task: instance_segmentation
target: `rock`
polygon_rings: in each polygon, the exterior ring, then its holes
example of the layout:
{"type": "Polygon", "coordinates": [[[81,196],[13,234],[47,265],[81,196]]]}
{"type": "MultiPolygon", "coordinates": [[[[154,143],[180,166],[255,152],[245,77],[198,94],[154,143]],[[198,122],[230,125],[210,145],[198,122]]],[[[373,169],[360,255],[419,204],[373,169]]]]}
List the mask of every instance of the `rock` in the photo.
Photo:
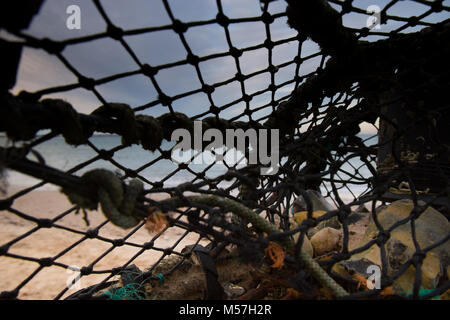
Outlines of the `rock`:
{"type": "MultiPolygon", "coordinates": [[[[305,251],[309,256],[313,257],[314,255],[314,250],[312,245],[311,244],[310,240],[307,235],[304,238],[302,246],[302,251],[305,251]]],[[[290,223],[291,229],[297,228],[298,226],[297,222],[296,222],[295,218],[291,217],[290,219],[290,223]]],[[[300,233],[301,232],[297,233],[293,236],[294,242],[297,242],[299,238],[300,234],[300,233]]]]}
{"type": "MultiPolygon", "coordinates": [[[[314,257],[314,249],[309,238],[306,236],[305,235],[302,246],[302,251],[307,253],[310,257],[314,257]]],[[[300,233],[299,233],[294,236],[294,240],[295,242],[298,240],[300,233]]]]}
{"type": "Polygon", "coordinates": [[[422,285],[426,288],[435,288],[438,286],[439,282],[443,275],[443,269],[438,256],[434,252],[430,252],[423,261],[422,272],[422,285]]]}
{"type": "Polygon", "coordinates": [[[313,257],[314,255],[314,249],[309,238],[306,236],[305,235],[302,246],[302,251],[306,252],[310,257],[313,257]]]}
{"type": "MultiPolygon", "coordinates": [[[[450,300],[450,289],[446,290],[442,295],[441,293],[440,300],[450,300]]],[[[445,280],[449,281],[450,279],[450,266],[448,266],[446,271],[447,279],[445,280]]]]}
{"type": "MultiPolygon", "coordinates": [[[[319,192],[312,190],[306,190],[306,192],[310,199],[312,203],[312,208],[314,211],[319,210],[325,211],[329,211],[333,210],[333,208],[323,197],[319,192]]],[[[294,202],[293,207],[294,212],[303,211],[307,211],[307,206],[303,196],[299,196],[294,202]]]]}
{"type": "Polygon", "coordinates": [[[450,300],[450,289],[449,289],[446,291],[442,294],[441,294],[439,299],[442,300],[450,300]]]}
{"type": "MultiPolygon", "coordinates": [[[[317,226],[311,228],[307,230],[308,237],[312,238],[316,233],[324,228],[329,227],[337,229],[341,227],[341,226],[337,218],[338,217],[332,217],[332,218],[319,222],[317,226]]],[[[303,221],[307,219],[307,211],[306,211],[295,212],[294,217],[298,225],[300,225],[303,221]]],[[[327,213],[327,211],[321,210],[316,210],[314,211],[313,212],[313,218],[318,218],[327,213]]]]}
{"type": "Polygon", "coordinates": [[[241,296],[246,292],[245,288],[242,287],[234,284],[232,283],[227,283],[223,285],[223,287],[224,291],[229,299],[237,298],[237,297],[241,296]]]}
{"type": "Polygon", "coordinates": [[[360,204],[356,210],[353,212],[358,213],[362,214],[361,213],[365,214],[366,213],[370,213],[370,211],[366,208],[365,204],[360,204]]]}
{"type": "Polygon", "coordinates": [[[315,255],[320,256],[335,250],[339,250],[342,232],[336,229],[330,228],[331,227],[326,227],[315,234],[311,239],[311,243],[314,249],[315,255]]]}
{"type": "MultiPolygon", "coordinates": [[[[406,262],[411,259],[416,250],[411,235],[411,223],[409,222],[397,227],[391,231],[389,240],[385,244],[388,267],[387,273],[390,277],[406,262]]],[[[446,237],[450,232],[450,223],[442,214],[429,206],[415,221],[415,229],[417,242],[421,248],[426,248],[446,237]]],[[[435,289],[450,264],[450,240],[427,252],[422,264],[422,286],[426,289],[435,289]]],[[[344,276],[349,276],[354,271],[367,278],[364,270],[352,270],[352,265],[360,264],[365,266],[371,264],[381,266],[380,249],[376,244],[368,249],[352,256],[349,260],[340,262],[334,265],[332,271],[344,276]]],[[[413,207],[412,200],[404,199],[395,202],[379,211],[377,215],[378,221],[385,230],[389,229],[395,223],[408,217],[413,207]]],[[[403,274],[394,281],[393,287],[395,294],[406,295],[411,294],[413,287],[415,275],[415,268],[412,264],[403,274]]],[[[357,247],[361,247],[378,236],[378,230],[373,220],[371,221],[363,238],[357,247]]]]}
{"type": "MultiPolygon", "coordinates": [[[[304,222],[303,221],[307,219],[307,211],[298,211],[300,212],[296,212],[294,215],[295,222],[299,225],[300,225],[304,222]]],[[[315,218],[319,218],[323,215],[327,213],[326,211],[322,210],[315,210],[314,212],[313,210],[312,217],[315,218]]]]}
{"type": "MultiPolygon", "coordinates": [[[[330,211],[336,210],[329,202],[327,202],[318,191],[311,190],[306,191],[312,203],[313,215],[314,218],[317,218],[330,211]]],[[[298,223],[301,224],[302,221],[306,219],[307,215],[307,208],[306,203],[303,196],[299,196],[294,202],[291,208],[291,211],[294,215],[298,223]]],[[[312,238],[318,231],[328,227],[336,229],[341,229],[341,224],[337,216],[331,218],[324,221],[319,222],[317,226],[309,229],[307,232],[309,237],[312,238]]],[[[370,212],[362,205],[354,212],[350,214],[347,220],[349,224],[353,224],[366,216],[370,212]]]]}

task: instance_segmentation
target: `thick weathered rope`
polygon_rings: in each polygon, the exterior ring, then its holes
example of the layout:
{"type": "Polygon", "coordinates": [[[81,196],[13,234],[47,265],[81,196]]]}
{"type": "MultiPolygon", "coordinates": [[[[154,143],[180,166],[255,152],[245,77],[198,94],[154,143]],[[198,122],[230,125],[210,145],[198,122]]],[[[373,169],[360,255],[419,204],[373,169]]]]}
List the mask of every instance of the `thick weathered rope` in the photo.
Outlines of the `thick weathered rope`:
{"type": "MultiPolygon", "coordinates": [[[[162,202],[178,207],[185,206],[187,201],[210,206],[214,206],[226,209],[239,216],[239,217],[252,224],[258,231],[267,233],[268,234],[282,232],[268,221],[263,218],[244,205],[234,200],[214,195],[200,195],[198,196],[189,196],[185,198],[186,200],[177,197],[171,198],[162,202]]],[[[301,262],[317,281],[320,283],[334,295],[337,297],[342,297],[348,295],[345,289],[344,289],[322,269],[319,264],[315,261],[305,252],[301,250],[299,257],[301,262]]],[[[279,241],[286,247],[288,251],[294,250],[295,244],[291,238],[286,238],[279,241]]]]}
{"type": "Polygon", "coordinates": [[[73,192],[63,189],[62,191],[67,194],[70,201],[84,209],[96,210],[99,202],[106,218],[119,227],[126,229],[136,226],[140,220],[133,215],[137,197],[143,190],[143,183],[137,179],[132,179],[125,189],[120,178],[110,171],[103,169],[95,169],[85,173],[81,178],[89,185],[97,187],[97,194],[91,198],[85,197],[73,192]],[[93,200],[98,198],[98,201],[93,200]]]}
{"type": "MultiPolygon", "coordinates": [[[[97,195],[103,212],[108,219],[114,224],[125,229],[135,226],[139,223],[140,219],[134,216],[133,213],[138,195],[143,191],[143,183],[136,179],[132,179],[124,191],[123,183],[117,175],[105,169],[95,169],[85,173],[82,177],[90,187],[97,186],[98,193],[97,195]]],[[[247,222],[252,224],[259,232],[270,234],[281,232],[279,229],[244,205],[234,200],[214,195],[194,195],[196,196],[178,197],[174,197],[159,202],[160,205],[174,208],[183,207],[188,204],[197,204],[220,208],[231,212],[247,222]]],[[[306,253],[301,251],[299,257],[301,262],[317,281],[321,284],[337,297],[342,297],[349,294],[338,284],[306,253]]],[[[72,202],[84,208],[91,209],[97,209],[97,202],[89,198],[83,197],[77,194],[63,190],[72,202]]],[[[279,241],[288,251],[292,251],[296,245],[291,238],[285,238],[279,241]]]]}
{"type": "Polygon", "coordinates": [[[140,114],[136,115],[129,105],[122,103],[110,103],[101,106],[88,115],[77,112],[71,104],[61,99],[47,99],[37,102],[27,92],[22,92],[16,97],[11,94],[0,94],[0,131],[5,131],[10,139],[16,141],[33,139],[39,130],[49,129],[62,135],[67,143],[73,145],[83,144],[96,132],[120,134],[123,145],[141,144],[144,149],[154,151],[161,145],[163,139],[171,140],[171,135],[174,130],[182,128],[193,133],[194,121],[201,121],[203,130],[214,128],[223,131],[227,129],[235,129],[262,128],[261,124],[257,122],[230,121],[222,118],[212,116],[199,120],[193,120],[181,112],[166,113],[156,118],[151,116],[140,114]]]}

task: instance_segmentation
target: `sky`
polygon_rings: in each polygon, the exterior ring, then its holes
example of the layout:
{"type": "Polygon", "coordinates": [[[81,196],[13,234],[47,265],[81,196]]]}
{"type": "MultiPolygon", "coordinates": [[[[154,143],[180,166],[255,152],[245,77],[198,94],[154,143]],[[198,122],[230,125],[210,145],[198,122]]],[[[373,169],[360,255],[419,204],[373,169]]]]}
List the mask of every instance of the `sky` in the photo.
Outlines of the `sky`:
{"type": "MultiPolygon", "coordinates": [[[[25,33],[38,38],[49,38],[53,40],[64,40],[104,32],[107,27],[91,0],[47,0],[25,33]],[[81,20],[81,30],[70,30],[66,27],[67,7],[74,4],[80,6],[81,20]]],[[[119,73],[137,70],[138,66],[117,40],[104,38],[95,41],[67,46],[61,54],[84,76],[98,79],[119,73]]],[[[31,92],[60,85],[76,83],[77,79],[58,59],[39,49],[26,48],[23,52],[14,93],[24,90],[31,92]]],[[[101,4],[114,24],[125,30],[137,29],[146,27],[167,25],[171,23],[161,0],[102,0],[101,4]]],[[[141,62],[156,66],[185,59],[187,53],[176,33],[171,30],[161,31],[123,37],[141,62]]],[[[107,101],[127,103],[133,108],[157,99],[157,93],[150,80],[142,75],[134,75],[95,87],[107,101]]],[[[216,23],[189,28],[184,35],[193,53],[199,56],[225,52],[229,49],[225,37],[224,29],[216,23]]],[[[200,88],[200,82],[192,64],[159,70],[155,78],[165,94],[171,96],[200,88]]],[[[218,11],[215,0],[169,0],[169,4],[176,19],[184,22],[214,19],[218,11]]],[[[267,38],[263,22],[234,23],[229,26],[233,46],[243,48],[261,43],[267,38]]],[[[230,56],[201,62],[200,69],[206,84],[212,84],[232,78],[237,72],[234,60],[230,56]]],[[[102,104],[93,93],[84,89],[75,90],[44,96],[50,98],[62,98],[71,103],[79,112],[89,113],[102,104]]],[[[252,17],[261,15],[259,0],[222,0],[224,13],[230,18],[252,17]]],[[[209,110],[210,104],[205,93],[198,93],[173,102],[174,110],[191,116],[209,110]]],[[[266,68],[268,64],[268,50],[263,48],[244,53],[239,59],[242,73],[247,74],[266,68]]],[[[242,97],[239,83],[235,81],[227,85],[216,88],[212,95],[215,105],[220,106],[242,97]]],[[[406,16],[421,15],[428,7],[414,1],[400,1],[388,10],[388,14],[406,16]]],[[[292,41],[273,48],[273,61],[275,65],[292,60],[298,54],[298,41],[292,41]]],[[[275,20],[270,26],[273,41],[294,37],[298,33],[287,26],[286,16],[275,20]]],[[[244,81],[247,95],[266,88],[270,83],[270,73],[264,73],[244,81]]],[[[351,13],[343,16],[343,25],[355,28],[365,27],[368,15],[351,13]]],[[[295,71],[295,63],[276,72],[275,81],[277,85],[293,78],[295,71]]],[[[246,103],[242,102],[221,112],[219,117],[230,118],[243,114],[246,103]]],[[[298,73],[304,75],[317,70],[321,56],[303,62],[298,73]]],[[[382,8],[389,0],[354,0],[353,5],[365,10],[374,3],[382,8]]],[[[319,46],[308,39],[302,46],[302,57],[319,52],[319,46]]],[[[251,102],[251,110],[270,102],[270,92],[255,97],[251,102]]],[[[268,11],[272,14],[285,12],[286,1],[278,0],[270,3],[268,11]]],[[[156,116],[168,112],[167,107],[157,105],[140,113],[156,116]]],[[[424,21],[435,22],[450,18],[450,13],[446,11],[428,16],[424,21]]],[[[293,88],[292,83],[277,90],[275,97],[279,98],[289,95],[293,88]]],[[[378,31],[388,31],[400,27],[404,22],[392,21],[386,25],[382,25],[378,31]]],[[[255,113],[255,120],[270,113],[273,108],[269,107],[255,113]]],[[[414,32],[423,27],[419,26],[414,28],[409,28],[404,32],[414,32]]],[[[372,127],[363,125],[363,131],[373,131],[372,127]]],[[[370,36],[365,40],[374,41],[381,37],[370,36]]],[[[0,31],[0,37],[10,38],[4,31],[0,31]]],[[[237,120],[248,121],[248,116],[244,115],[237,120]]],[[[450,5],[450,0],[445,0],[444,5],[450,5]]]]}

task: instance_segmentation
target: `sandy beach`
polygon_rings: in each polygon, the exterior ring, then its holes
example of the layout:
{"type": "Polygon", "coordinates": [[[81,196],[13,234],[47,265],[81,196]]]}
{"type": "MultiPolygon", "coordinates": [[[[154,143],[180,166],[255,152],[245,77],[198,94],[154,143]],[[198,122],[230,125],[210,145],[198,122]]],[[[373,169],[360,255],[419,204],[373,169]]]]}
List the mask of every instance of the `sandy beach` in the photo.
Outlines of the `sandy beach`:
{"type": "MultiPolygon", "coordinates": [[[[54,227],[49,229],[39,229],[11,246],[7,253],[36,258],[53,257],[81,239],[83,235],[54,227]]],[[[72,207],[65,195],[57,191],[38,189],[16,199],[11,208],[37,218],[54,218],[72,207]]],[[[52,299],[78,274],[74,271],[57,266],[51,266],[43,269],[32,278],[20,291],[19,298],[24,299],[52,299]]],[[[80,243],[56,260],[56,262],[79,268],[87,266],[112,247],[110,243],[96,239],[88,239],[80,243]]],[[[0,256],[0,291],[12,290],[36,270],[40,266],[36,262],[0,256]]],[[[5,244],[35,228],[36,224],[21,218],[8,211],[0,211],[0,246],[5,244]]],[[[94,266],[94,271],[106,270],[123,265],[141,249],[125,245],[116,248],[99,260],[94,266]]],[[[84,232],[99,225],[105,221],[103,214],[99,212],[88,211],[90,226],[86,226],[81,213],[77,214],[72,212],[56,222],[57,225],[84,232]]],[[[165,231],[163,235],[155,241],[155,246],[159,248],[169,248],[185,231],[174,226],[165,231]]],[[[159,251],[148,250],[131,262],[142,270],[147,269],[162,255],[159,251]]],[[[100,229],[99,236],[111,239],[117,239],[126,236],[131,230],[124,230],[108,223],[100,229]]],[[[64,294],[63,298],[80,289],[99,282],[105,278],[108,274],[96,274],[85,276],[80,279],[81,284],[70,289],[64,294]]],[[[145,228],[141,228],[126,241],[128,242],[142,244],[152,239],[157,233],[150,234],[145,228]]],[[[184,238],[176,248],[180,252],[186,245],[193,244],[198,239],[198,235],[191,233],[184,238]]],[[[23,188],[9,186],[8,194],[13,194],[23,188]]]]}

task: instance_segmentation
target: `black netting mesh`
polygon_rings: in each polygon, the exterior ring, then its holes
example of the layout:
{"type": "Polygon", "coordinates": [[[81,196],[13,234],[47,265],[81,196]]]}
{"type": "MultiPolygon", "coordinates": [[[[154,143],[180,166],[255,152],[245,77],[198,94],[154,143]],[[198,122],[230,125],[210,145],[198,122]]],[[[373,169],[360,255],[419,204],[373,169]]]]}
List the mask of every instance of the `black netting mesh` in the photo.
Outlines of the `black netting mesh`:
{"type": "MultiPolygon", "coordinates": [[[[158,5],[170,19],[170,24],[126,30],[115,24],[100,0],[92,0],[106,27],[104,32],[58,41],[44,36],[36,37],[24,31],[42,1],[17,2],[2,13],[2,96],[0,128],[7,135],[2,139],[1,154],[4,196],[0,202],[5,231],[0,245],[1,297],[6,299],[31,297],[65,298],[77,291],[66,284],[72,269],[82,289],[70,298],[89,298],[108,287],[121,276],[122,289],[126,288],[125,272],[139,274],[139,282],[156,286],[182,267],[200,243],[215,260],[227,248],[238,248],[238,258],[260,267],[268,245],[290,240],[293,246],[283,247],[285,256],[278,286],[292,288],[310,298],[317,298],[323,284],[303,259],[305,238],[312,229],[324,222],[333,220],[342,234],[340,249],[314,259],[350,298],[387,297],[386,289],[399,283],[405,274],[411,273],[411,292],[396,297],[430,298],[444,294],[449,287],[448,226],[450,160],[448,123],[450,107],[448,101],[449,75],[450,4],[445,1],[387,1],[379,6],[380,28],[352,27],[342,23],[350,15],[362,16],[364,23],[369,16],[366,1],[287,1],[287,11],[283,1],[259,1],[259,15],[234,18],[226,16],[223,0],[215,0],[215,19],[196,21],[181,21],[173,11],[171,2],[163,0],[158,5]],[[224,164],[218,172],[216,163],[203,166],[172,162],[170,138],[173,131],[181,127],[193,132],[196,119],[207,129],[278,129],[280,165],[276,174],[260,175],[261,164],[224,164]],[[122,47],[139,68],[93,79],[84,75],[65,54],[65,49],[105,39],[113,41],[122,47]],[[72,83],[52,86],[34,91],[13,91],[22,48],[41,49],[56,58],[77,79],[72,83]],[[147,36],[164,32],[175,33],[186,53],[185,59],[163,64],[155,64],[135,53],[130,38],[151,41],[147,36]],[[381,289],[364,290],[351,267],[351,258],[370,248],[380,248],[381,289]],[[137,76],[157,94],[144,104],[104,97],[102,86],[120,80],[124,82],[137,76]],[[221,28],[228,48],[197,56],[190,44],[188,31],[198,28],[221,28]],[[200,85],[195,89],[169,95],[157,76],[186,64],[193,68],[192,81],[200,85]],[[241,48],[232,34],[234,25],[261,22],[265,29],[265,41],[241,48]],[[59,98],[76,89],[92,92],[101,107],[90,113],[80,112],[77,105],[59,98]],[[201,67],[208,63],[219,69],[226,57],[238,72],[209,83],[201,67]],[[408,213],[389,227],[380,222],[379,214],[392,203],[407,209],[408,213]],[[57,138],[60,144],[72,145],[70,167],[52,164],[51,153],[68,151],[52,147],[57,138]],[[66,204],[64,211],[54,213],[43,196],[47,185],[57,186],[61,192],[52,194],[66,204]],[[262,51],[265,59],[264,67],[250,70],[243,62],[243,56],[262,51]],[[421,15],[393,15],[390,10],[399,4],[421,6],[421,15]],[[369,219],[376,229],[371,238],[361,245],[355,227],[367,226],[369,219]],[[15,189],[13,171],[38,179],[34,185],[15,189]],[[406,226],[405,232],[412,238],[410,247],[390,239],[396,230],[406,226]],[[277,64],[279,48],[288,45],[296,48],[295,56],[277,64]],[[317,209],[311,196],[319,194],[329,203],[324,215],[316,216],[317,209]],[[120,136],[119,143],[106,146],[95,140],[98,133],[120,136]],[[270,26],[281,21],[290,37],[277,39],[270,26]],[[200,94],[207,99],[204,108],[193,108],[185,101],[200,94]],[[216,92],[234,85],[232,98],[223,103],[216,92]],[[120,155],[140,158],[140,166],[130,167],[121,161],[120,155]],[[304,222],[293,227],[292,212],[307,211],[304,222]],[[247,218],[241,211],[264,219],[277,230],[267,231],[260,221],[247,218]],[[117,188],[133,199],[131,209],[118,199],[117,188]],[[435,216],[424,231],[419,221],[431,210],[435,216]],[[173,166],[164,177],[158,176],[161,164],[173,166]],[[347,277],[335,270],[339,263],[350,271],[347,277]],[[143,182],[144,190],[133,194],[136,180],[143,182]],[[53,242],[61,242],[63,250],[51,251],[53,242]],[[257,81],[257,91],[248,91],[250,81],[257,81]],[[102,215],[102,210],[115,225],[127,226],[126,231],[116,227],[102,215]],[[304,49],[313,43],[319,46],[315,53],[304,49]],[[425,276],[435,266],[439,276],[425,276]],[[289,80],[280,82],[278,75],[288,73],[289,80]],[[159,226],[168,223],[150,234],[144,229],[159,226]],[[292,208],[294,200],[303,197],[303,202],[292,208]],[[23,203],[34,200],[34,208],[23,203]]],[[[131,298],[159,298],[143,284],[131,298]]],[[[89,52],[93,59],[110,54],[99,47],[97,52],[89,52]]],[[[241,158],[248,158],[251,152],[248,144],[241,158]]],[[[251,31],[239,36],[251,42],[251,31]]],[[[354,263],[367,263],[371,255],[354,263]]],[[[277,268],[265,275],[277,275],[277,268]]]]}

